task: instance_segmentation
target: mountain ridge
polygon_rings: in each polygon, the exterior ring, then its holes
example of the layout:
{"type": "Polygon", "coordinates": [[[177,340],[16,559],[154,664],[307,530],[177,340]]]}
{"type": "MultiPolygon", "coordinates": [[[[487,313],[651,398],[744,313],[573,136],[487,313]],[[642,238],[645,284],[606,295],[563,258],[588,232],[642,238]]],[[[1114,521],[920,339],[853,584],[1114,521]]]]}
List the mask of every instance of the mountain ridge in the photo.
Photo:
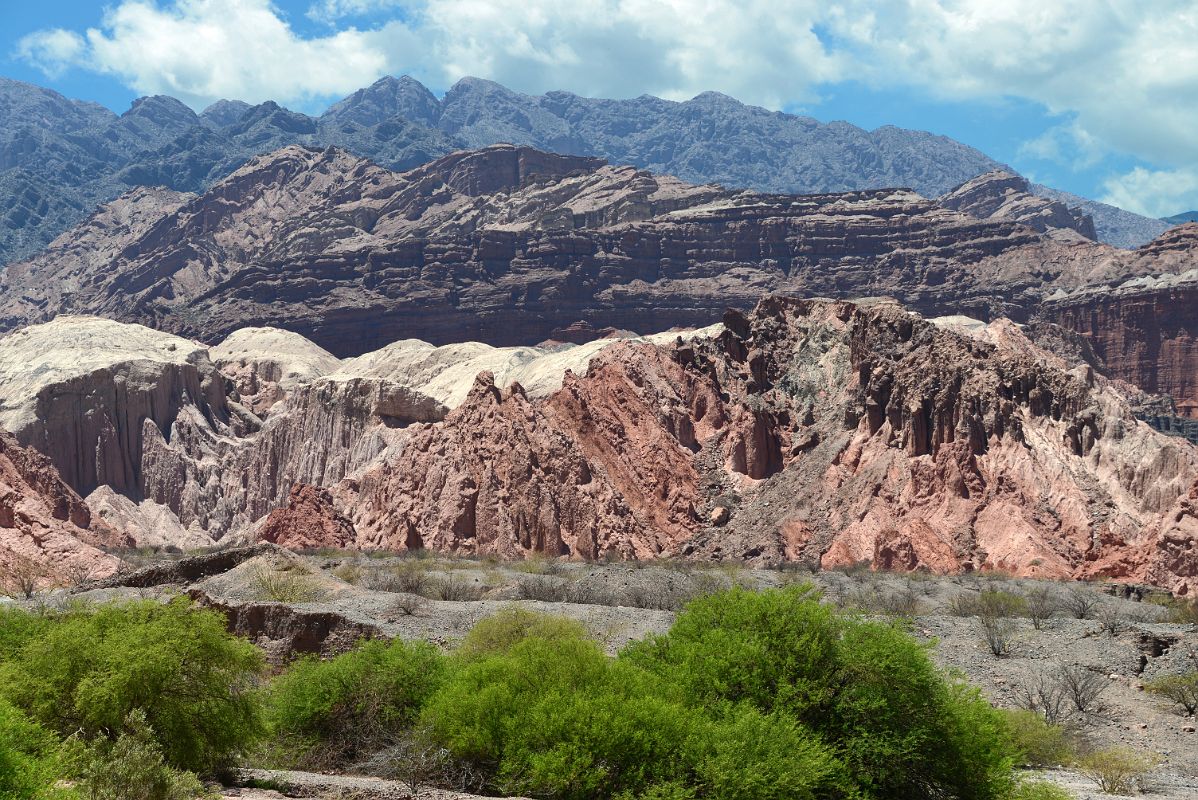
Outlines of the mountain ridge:
{"type": "MultiPolygon", "coordinates": [[[[31,84],[0,78],[0,265],[31,256],[99,206],[138,186],[163,186],[181,192],[201,192],[255,156],[292,144],[340,147],[389,169],[406,170],[457,150],[508,141],[570,154],[597,156],[702,183],[793,193],[909,186],[933,197],[999,164],[978,151],[940,135],[886,126],[868,132],[844,122],[821,123],[812,118],[767,111],[709,91],[682,103],[646,96],[629,100],[590,99],[559,91],[540,96],[523,95],[482,79],[463,78],[440,100],[414,78],[388,76],[334,104],[319,118],[293,112],[270,101],[252,106],[239,101],[221,100],[197,114],[178,101],[164,96],[140,98],[123,115],[31,84]]],[[[1094,214],[1100,235],[1124,246],[1144,243],[1156,234],[1120,238],[1117,228],[1144,226],[1123,212],[1111,223],[1094,214]]]]}

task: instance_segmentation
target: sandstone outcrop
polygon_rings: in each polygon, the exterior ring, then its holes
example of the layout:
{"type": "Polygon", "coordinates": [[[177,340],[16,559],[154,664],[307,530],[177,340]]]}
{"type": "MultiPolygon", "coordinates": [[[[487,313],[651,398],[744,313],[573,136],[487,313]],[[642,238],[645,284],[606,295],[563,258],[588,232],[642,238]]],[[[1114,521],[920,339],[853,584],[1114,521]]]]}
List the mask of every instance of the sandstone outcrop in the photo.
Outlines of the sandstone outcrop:
{"type": "Polygon", "coordinates": [[[1145,257],[1175,265],[1176,270],[1189,265],[1189,270],[1127,280],[1114,287],[1103,286],[1055,295],[1043,305],[1039,316],[1083,335],[1111,374],[1150,393],[1170,396],[1180,416],[1198,417],[1198,287],[1198,223],[1172,229],[1142,249],[1145,257]]]}
{"type": "Polygon", "coordinates": [[[358,547],[431,548],[512,556],[535,550],[581,557],[678,555],[768,562],[794,560],[833,566],[865,561],[880,567],[948,572],[993,569],[1056,577],[1106,574],[1192,592],[1194,575],[1187,561],[1160,556],[1133,568],[1103,568],[1121,553],[1193,546],[1186,533],[1155,534],[1198,475],[1198,449],[1137,422],[1117,388],[1085,366],[1073,367],[1035,346],[1006,320],[962,331],[936,326],[890,303],[856,304],[771,298],[747,316],[730,312],[722,334],[663,347],[633,342],[602,350],[585,376],[570,374],[559,391],[537,401],[482,374],[465,402],[442,421],[411,432],[395,455],[338,486],[333,495],[356,527],[358,547]]]}
{"type": "Polygon", "coordinates": [[[270,512],[258,534],[258,539],[292,549],[300,549],[326,547],[345,548],[354,543],[355,533],[352,524],[334,509],[332,495],[325,489],[297,483],[291,490],[287,507],[270,512]]]}
{"type": "Polygon", "coordinates": [[[104,484],[135,497],[152,496],[144,466],[155,450],[156,442],[172,435],[172,428],[185,422],[221,431],[231,422],[221,378],[200,344],[143,327],[94,318],[63,316],[47,324],[28,327],[0,339],[0,423],[22,443],[47,455],[68,484],[83,495],[104,484]]]}
{"type": "Polygon", "coordinates": [[[63,482],[49,459],[30,448],[21,446],[11,434],[0,429],[0,589],[16,593],[23,582],[32,581],[29,585],[41,588],[107,576],[116,570],[119,560],[98,548],[126,544],[115,531],[94,519],[81,497],[63,482]]]}
{"type": "Polygon", "coordinates": [[[871,190],[832,195],[788,196],[697,186],[630,168],[509,146],[456,153],[401,175],[337,151],[290,147],[251,161],[203,195],[162,211],[155,224],[135,230],[92,221],[33,259],[10,267],[0,279],[0,329],[68,312],[100,314],[215,343],[241,327],[271,325],[301,334],[338,357],[357,355],[410,337],[441,344],[473,340],[493,345],[531,345],[574,325],[646,332],[712,324],[727,306],[749,309],[767,292],[834,297],[891,296],[924,313],[1025,319],[1048,291],[1182,268],[1184,259],[1147,252],[1132,255],[1093,242],[1057,242],[1009,218],[974,219],[904,190],[871,190]],[[69,247],[72,237],[109,237],[94,249],[116,254],[100,266],[69,247]]]}
{"type": "Polygon", "coordinates": [[[240,402],[259,416],[263,416],[277,403],[298,387],[339,369],[340,361],[322,348],[294,333],[276,328],[242,328],[209,350],[210,357],[218,369],[231,380],[240,402]]]}
{"type": "Polygon", "coordinates": [[[937,199],[941,205],[979,219],[1003,218],[1015,220],[1036,230],[1063,241],[1097,240],[1093,218],[1061,202],[1032,194],[1029,182],[1021,176],[1004,170],[994,170],[970,179],[937,199]]]}

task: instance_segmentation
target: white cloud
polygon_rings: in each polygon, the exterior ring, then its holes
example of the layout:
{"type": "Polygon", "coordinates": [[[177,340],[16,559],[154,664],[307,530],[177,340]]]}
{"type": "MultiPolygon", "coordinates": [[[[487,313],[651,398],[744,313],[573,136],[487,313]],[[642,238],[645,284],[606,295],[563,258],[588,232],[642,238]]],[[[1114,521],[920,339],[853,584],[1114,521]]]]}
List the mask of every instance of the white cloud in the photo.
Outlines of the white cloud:
{"type": "Polygon", "coordinates": [[[1198,161],[1198,20],[1198,5],[1192,0],[1154,0],[1150,9],[1136,0],[1003,0],[900,0],[882,5],[856,0],[838,9],[833,29],[857,50],[864,70],[875,82],[913,84],[946,97],[965,98],[1016,96],[1041,103],[1053,112],[1074,114],[1076,130],[1103,147],[1174,165],[1198,161]]]}
{"type": "Polygon", "coordinates": [[[1105,194],[1102,201],[1134,212],[1153,217],[1163,217],[1198,209],[1198,168],[1182,168],[1175,170],[1151,170],[1138,167],[1127,173],[1107,179],[1104,184],[1105,194]]]}
{"type": "Polygon", "coordinates": [[[343,18],[368,14],[396,8],[404,5],[405,0],[321,0],[310,5],[306,15],[311,19],[328,24],[332,24],[343,18]]]}
{"type": "Polygon", "coordinates": [[[19,40],[16,50],[17,56],[37,66],[43,73],[53,78],[61,76],[71,65],[77,61],[86,48],[83,38],[75,32],[57,28],[33,32],[19,40]]]}
{"type": "Polygon", "coordinates": [[[391,55],[377,43],[380,35],[386,35],[393,53],[410,43],[410,32],[399,22],[380,30],[364,32],[352,28],[315,38],[301,38],[279,15],[269,0],[180,0],[164,8],[142,0],[127,0],[105,12],[102,27],[86,30],[85,39],[67,31],[42,31],[27,37],[26,58],[43,68],[71,64],[116,76],[127,85],[145,94],[170,94],[198,108],[218,98],[233,98],[256,102],[272,99],[282,102],[302,102],[311,98],[343,95],[372,82],[389,70],[391,55]],[[54,50],[47,45],[68,41],[64,36],[74,36],[74,46],[63,45],[54,50]]]}

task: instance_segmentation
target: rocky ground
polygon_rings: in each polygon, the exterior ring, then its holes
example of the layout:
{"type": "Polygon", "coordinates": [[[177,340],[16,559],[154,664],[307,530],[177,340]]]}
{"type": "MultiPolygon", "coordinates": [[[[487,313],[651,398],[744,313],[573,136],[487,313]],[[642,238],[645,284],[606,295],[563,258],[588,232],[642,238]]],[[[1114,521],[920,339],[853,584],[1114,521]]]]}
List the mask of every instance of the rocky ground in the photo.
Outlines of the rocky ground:
{"type": "MultiPolygon", "coordinates": [[[[337,653],[362,636],[429,640],[449,649],[480,619],[512,603],[577,619],[613,654],[631,640],[668,630],[677,608],[696,595],[733,584],[758,589],[812,580],[831,603],[876,615],[910,615],[912,633],[928,643],[938,663],[961,673],[999,707],[1021,708],[1024,691],[1074,665],[1101,679],[1097,696],[1084,713],[1073,710],[1061,716],[1084,749],[1122,745],[1161,760],[1148,781],[1148,796],[1171,800],[1198,797],[1198,739],[1194,719],[1175,713],[1142,689],[1145,682],[1198,660],[1198,626],[1168,623],[1162,595],[1152,590],[1111,584],[1072,584],[990,575],[943,577],[878,573],[862,569],[818,572],[747,569],[737,565],[698,565],[674,562],[603,564],[538,559],[518,562],[329,552],[299,555],[267,544],[200,558],[175,557],[69,595],[61,590],[31,602],[62,603],[70,597],[99,601],[119,597],[157,597],[182,592],[229,613],[232,629],[262,645],[272,663],[281,664],[297,652],[337,653]],[[1060,606],[1038,629],[1026,618],[1012,619],[1006,640],[1010,652],[997,658],[987,645],[979,618],[953,613],[963,603],[990,589],[1028,596],[1045,589],[1060,606]],[[1087,606],[1084,620],[1074,617],[1074,606],[1087,606]]],[[[406,787],[372,778],[247,771],[241,788],[226,789],[225,797],[266,798],[280,790],[292,797],[407,797],[406,787]]],[[[1043,776],[1070,789],[1079,799],[1106,798],[1087,777],[1067,770],[1050,770],[1043,776]]],[[[420,797],[452,797],[430,792],[420,797]]]]}

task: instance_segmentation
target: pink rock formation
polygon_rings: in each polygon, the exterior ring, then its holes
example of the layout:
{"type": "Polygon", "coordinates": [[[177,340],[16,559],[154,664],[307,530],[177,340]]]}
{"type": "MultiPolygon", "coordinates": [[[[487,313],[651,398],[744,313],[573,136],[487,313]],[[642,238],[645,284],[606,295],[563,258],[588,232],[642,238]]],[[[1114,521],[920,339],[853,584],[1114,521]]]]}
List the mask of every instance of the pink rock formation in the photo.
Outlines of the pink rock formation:
{"type": "Polygon", "coordinates": [[[343,548],[353,544],[356,534],[351,522],[335,511],[331,494],[325,489],[297,483],[291,490],[287,507],[271,511],[259,533],[261,540],[292,549],[302,549],[326,547],[343,548]]]}
{"type": "Polygon", "coordinates": [[[610,553],[644,558],[661,553],[765,562],[799,560],[833,566],[866,561],[883,568],[953,572],[991,568],[1051,577],[1106,575],[1193,591],[1191,487],[1198,476],[1198,449],[1137,422],[1117,389],[1085,367],[1073,368],[1033,345],[1014,325],[1002,321],[968,334],[935,326],[889,303],[865,305],[770,298],[749,315],[729,314],[724,335],[664,347],[621,343],[595,357],[586,376],[569,376],[560,390],[542,401],[529,400],[517,385],[503,391],[482,374],[466,402],[444,420],[413,431],[398,454],[337,488],[337,504],[355,521],[358,547],[418,547],[514,555],[534,550],[592,558],[610,553]],[[1111,554],[1149,553],[1128,565],[1111,554]]]}
{"type": "Polygon", "coordinates": [[[23,447],[6,431],[0,430],[0,585],[11,592],[17,589],[12,583],[18,573],[34,578],[39,587],[61,585],[86,578],[102,578],[116,571],[118,560],[97,548],[124,544],[113,531],[94,521],[83,499],[64,483],[48,459],[30,448],[23,447]]]}

